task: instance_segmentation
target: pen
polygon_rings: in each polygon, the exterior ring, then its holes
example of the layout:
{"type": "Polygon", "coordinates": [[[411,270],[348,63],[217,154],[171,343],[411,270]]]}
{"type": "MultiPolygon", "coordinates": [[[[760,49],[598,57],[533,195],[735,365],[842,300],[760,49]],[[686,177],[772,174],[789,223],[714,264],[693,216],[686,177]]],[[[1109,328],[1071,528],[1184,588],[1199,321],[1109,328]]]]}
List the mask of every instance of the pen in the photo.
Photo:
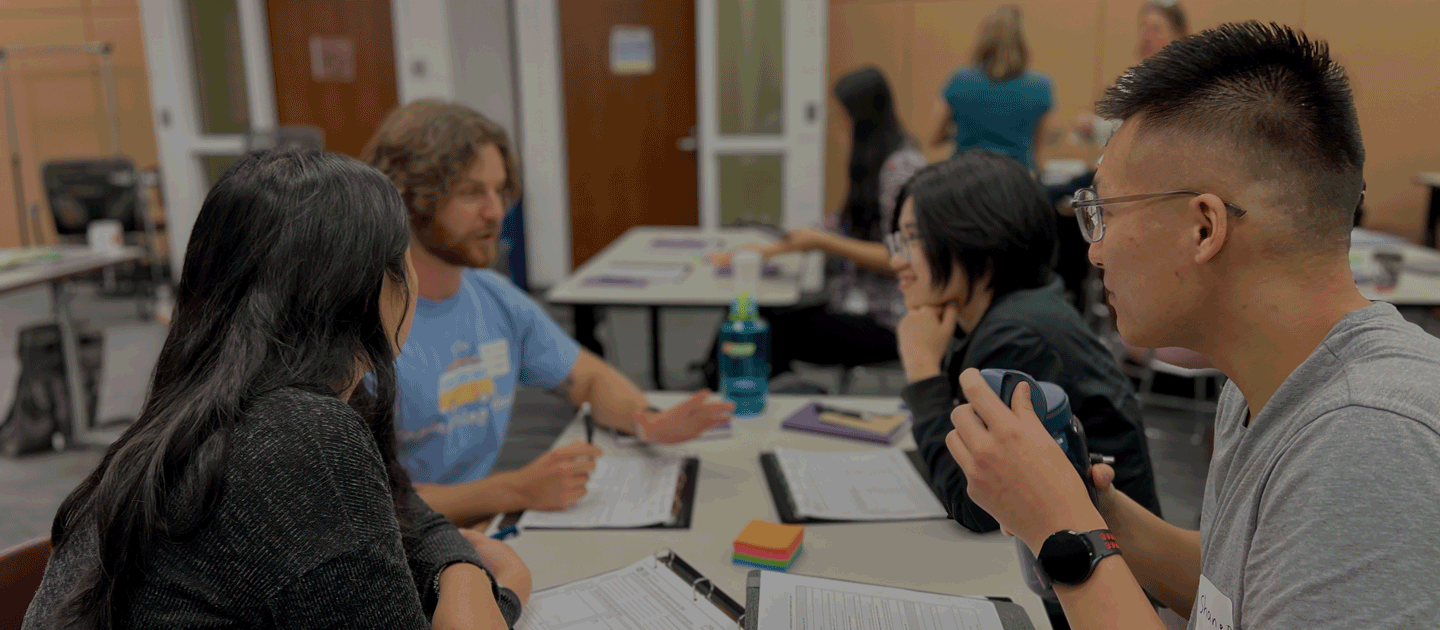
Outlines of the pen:
{"type": "Polygon", "coordinates": [[[586,442],[593,445],[594,425],[594,420],[590,413],[590,404],[587,402],[582,402],[577,412],[576,417],[584,421],[586,442]]]}
{"type": "Polygon", "coordinates": [[[502,541],[515,536],[519,536],[519,531],[516,525],[512,524],[502,528],[490,536],[493,539],[502,541]]]}

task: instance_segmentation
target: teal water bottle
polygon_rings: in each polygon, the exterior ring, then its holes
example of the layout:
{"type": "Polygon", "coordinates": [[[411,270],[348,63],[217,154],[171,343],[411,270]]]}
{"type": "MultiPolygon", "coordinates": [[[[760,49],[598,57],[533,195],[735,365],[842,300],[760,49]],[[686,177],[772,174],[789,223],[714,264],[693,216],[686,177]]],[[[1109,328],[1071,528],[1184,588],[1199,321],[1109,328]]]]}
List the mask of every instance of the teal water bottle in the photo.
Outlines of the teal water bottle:
{"type": "Polygon", "coordinates": [[[718,361],[719,383],[722,396],[735,404],[734,417],[753,417],[762,414],[766,405],[769,371],[769,326],[759,315],[755,304],[748,294],[741,293],[733,300],[727,320],[721,324],[718,342],[718,361]]]}

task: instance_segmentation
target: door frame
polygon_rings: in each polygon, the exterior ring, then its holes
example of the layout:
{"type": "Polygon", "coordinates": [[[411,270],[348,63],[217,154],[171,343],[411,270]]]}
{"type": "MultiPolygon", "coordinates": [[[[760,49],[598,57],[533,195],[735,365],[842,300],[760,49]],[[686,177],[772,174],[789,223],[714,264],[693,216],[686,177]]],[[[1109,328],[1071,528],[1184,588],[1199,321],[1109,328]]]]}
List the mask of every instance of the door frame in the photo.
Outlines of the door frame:
{"type": "MultiPolygon", "coordinates": [[[[787,15],[815,15],[815,20],[787,19],[785,64],[786,84],[786,139],[720,138],[712,104],[716,72],[714,54],[714,0],[697,0],[697,109],[700,152],[700,222],[703,229],[719,225],[718,154],[763,150],[785,153],[785,173],[804,177],[786,177],[786,227],[814,224],[823,216],[823,183],[828,11],[825,0],[785,0],[787,15]],[[812,122],[804,125],[806,102],[815,102],[816,113],[812,122]],[[795,88],[812,83],[819,87],[795,88]]],[[[531,285],[542,287],[557,284],[572,271],[566,142],[558,12],[558,0],[515,0],[512,13],[519,104],[517,112],[525,186],[526,243],[531,285]]]]}
{"type": "Polygon", "coordinates": [[[736,154],[777,154],[783,156],[783,227],[788,229],[819,224],[823,216],[825,101],[828,31],[821,25],[828,25],[828,8],[825,0],[782,0],[784,17],[783,100],[784,132],[779,135],[723,135],[719,132],[717,31],[716,18],[717,0],[697,0],[697,104],[699,119],[701,227],[710,231],[721,226],[719,157],[736,154]]]}
{"type": "MultiPolygon", "coordinates": [[[[141,25],[145,40],[146,64],[165,204],[166,228],[173,277],[178,280],[182,270],[185,248],[198,211],[206,193],[203,157],[243,154],[245,142],[243,134],[201,134],[200,129],[193,56],[186,21],[188,13],[185,0],[140,0],[141,25]]],[[[272,128],[276,122],[275,96],[269,49],[268,23],[263,0],[236,0],[249,114],[252,128],[272,128]]]]}

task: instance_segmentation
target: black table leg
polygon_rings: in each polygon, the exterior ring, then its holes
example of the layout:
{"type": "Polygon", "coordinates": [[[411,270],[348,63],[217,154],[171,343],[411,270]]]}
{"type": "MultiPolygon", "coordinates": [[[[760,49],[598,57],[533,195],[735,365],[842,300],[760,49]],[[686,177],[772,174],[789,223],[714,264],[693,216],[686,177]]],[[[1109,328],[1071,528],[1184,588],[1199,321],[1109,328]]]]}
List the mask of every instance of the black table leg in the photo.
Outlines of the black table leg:
{"type": "Polygon", "coordinates": [[[598,320],[597,314],[598,306],[578,304],[573,306],[576,341],[583,347],[603,358],[605,353],[603,348],[596,336],[596,331],[598,320]]]}
{"type": "Polygon", "coordinates": [[[664,391],[663,368],[661,341],[660,307],[652,304],[649,308],[650,314],[650,326],[651,340],[650,340],[652,368],[652,379],[657,391],[664,391]]]}
{"type": "Polygon", "coordinates": [[[1440,224],[1440,187],[1434,186],[1430,186],[1430,198],[1426,231],[1424,238],[1425,246],[1433,248],[1437,246],[1437,224],[1440,224]]]}

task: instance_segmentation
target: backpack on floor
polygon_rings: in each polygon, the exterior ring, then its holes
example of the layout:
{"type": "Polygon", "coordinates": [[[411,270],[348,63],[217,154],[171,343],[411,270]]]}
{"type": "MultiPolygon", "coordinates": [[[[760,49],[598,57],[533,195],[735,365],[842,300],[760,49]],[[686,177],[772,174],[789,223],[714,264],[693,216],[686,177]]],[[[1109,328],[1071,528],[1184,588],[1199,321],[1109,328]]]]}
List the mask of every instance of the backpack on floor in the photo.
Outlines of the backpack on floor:
{"type": "MultiPolygon", "coordinates": [[[[69,436],[73,435],[74,417],[67,388],[59,329],[56,324],[42,324],[19,330],[16,351],[20,361],[20,371],[13,402],[0,428],[0,453],[10,457],[64,447],[69,436]]],[[[79,337],[82,379],[85,386],[84,397],[91,419],[96,412],[99,375],[103,350],[100,334],[82,333],[79,337]]]]}

